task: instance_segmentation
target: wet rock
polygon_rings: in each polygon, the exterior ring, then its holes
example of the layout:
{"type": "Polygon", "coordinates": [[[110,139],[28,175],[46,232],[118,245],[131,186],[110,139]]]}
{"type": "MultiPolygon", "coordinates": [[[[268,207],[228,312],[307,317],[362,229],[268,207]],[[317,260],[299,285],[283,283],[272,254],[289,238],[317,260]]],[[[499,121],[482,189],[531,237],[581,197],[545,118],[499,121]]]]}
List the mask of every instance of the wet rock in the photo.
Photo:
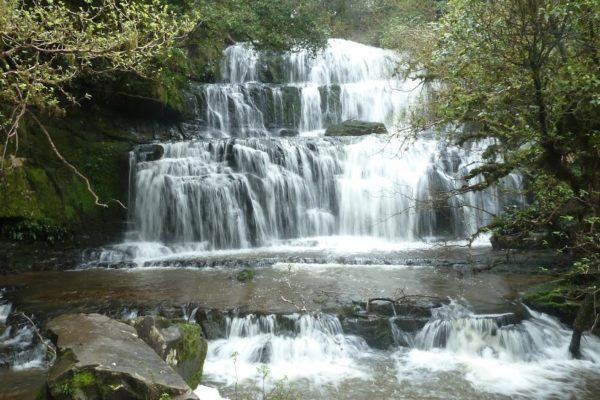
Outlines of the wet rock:
{"type": "Polygon", "coordinates": [[[496,231],[491,237],[490,241],[494,250],[519,249],[525,250],[544,249],[549,247],[548,243],[552,243],[553,239],[550,232],[541,231],[537,232],[528,232],[525,234],[520,233],[516,234],[506,234],[496,231]]]}
{"type": "Polygon", "coordinates": [[[373,348],[385,350],[394,344],[394,338],[391,329],[390,323],[388,319],[384,318],[370,316],[366,318],[347,318],[342,321],[342,326],[345,334],[355,335],[363,338],[369,346],[373,348]]]}
{"type": "Polygon", "coordinates": [[[276,314],[277,328],[279,334],[284,333],[290,334],[296,330],[297,315],[281,314],[276,314]]]}
{"type": "Polygon", "coordinates": [[[141,145],[136,148],[136,154],[139,161],[156,161],[161,159],[164,155],[164,147],[160,145],[156,144],[149,144],[147,145],[141,145]]]}
{"type": "Polygon", "coordinates": [[[429,319],[432,315],[432,309],[438,308],[445,304],[448,304],[448,300],[432,297],[407,296],[405,300],[392,301],[395,299],[370,299],[369,302],[354,302],[354,305],[360,309],[363,315],[373,315],[389,317],[404,317],[408,319],[413,318],[422,318],[429,319]]]}
{"type": "Polygon", "coordinates": [[[430,318],[420,318],[401,316],[403,317],[397,317],[393,319],[393,323],[403,332],[412,334],[416,334],[418,332],[426,325],[430,318]]]}
{"type": "Polygon", "coordinates": [[[299,136],[299,134],[298,130],[292,129],[280,129],[278,132],[279,136],[282,137],[294,137],[299,136]]]}
{"type": "Polygon", "coordinates": [[[387,129],[383,123],[378,123],[355,120],[348,120],[340,124],[331,126],[326,130],[325,136],[362,136],[372,134],[385,134],[389,133],[387,129]]]}
{"type": "Polygon", "coordinates": [[[569,282],[563,279],[542,284],[532,287],[524,294],[523,301],[526,305],[536,310],[556,316],[564,323],[569,325],[573,323],[577,315],[580,305],[574,298],[577,292],[575,287],[569,282]]]}
{"type": "Polygon", "coordinates": [[[132,324],[136,330],[139,337],[143,340],[164,360],[166,360],[168,356],[173,350],[178,342],[182,340],[182,334],[180,329],[169,322],[166,318],[153,316],[146,316],[135,319],[132,324]]]}
{"type": "Polygon", "coordinates": [[[144,316],[133,321],[133,325],[139,336],[143,340],[164,360],[177,372],[183,377],[190,387],[196,387],[200,382],[207,351],[207,342],[202,338],[200,326],[184,322],[174,323],[162,317],[152,316],[144,316]]]}
{"type": "Polygon", "coordinates": [[[212,340],[219,339],[225,337],[225,316],[223,312],[218,310],[207,310],[198,312],[196,316],[196,320],[199,321],[205,336],[208,340],[212,340]]]}
{"type": "Polygon", "coordinates": [[[98,314],[66,314],[51,320],[47,325],[48,333],[54,338],[58,351],[58,358],[49,372],[48,381],[48,390],[54,400],[67,399],[158,399],[162,396],[168,396],[173,399],[197,399],[190,388],[183,379],[144,342],[138,336],[135,329],[128,325],[98,314]]]}

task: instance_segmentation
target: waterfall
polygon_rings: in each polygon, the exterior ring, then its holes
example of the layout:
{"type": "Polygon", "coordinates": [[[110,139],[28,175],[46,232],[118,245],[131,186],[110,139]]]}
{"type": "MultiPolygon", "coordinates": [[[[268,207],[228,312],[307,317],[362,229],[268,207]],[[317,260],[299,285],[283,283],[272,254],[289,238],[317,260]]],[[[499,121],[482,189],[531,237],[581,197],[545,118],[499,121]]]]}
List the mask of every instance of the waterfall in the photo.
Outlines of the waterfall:
{"type": "Polygon", "coordinates": [[[280,379],[286,376],[290,379],[302,377],[309,371],[316,376],[321,375],[317,380],[323,383],[335,381],[345,378],[358,378],[366,376],[358,361],[370,351],[364,340],[355,336],[344,335],[339,318],[328,314],[306,315],[292,314],[278,318],[274,315],[264,316],[249,315],[245,317],[232,317],[226,319],[226,337],[210,343],[205,368],[211,379],[230,385],[236,382],[231,373],[234,365],[233,355],[238,380],[242,381],[256,377],[257,367],[261,365],[268,365],[274,379],[280,379]]]}
{"type": "Polygon", "coordinates": [[[238,44],[230,47],[225,51],[221,66],[221,83],[202,85],[197,94],[201,107],[197,117],[204,129],[198,135],[209,138],[236,137],[277,136],[282,128],[308,135],[320,135],[328,125],[352,119],[386,123],[391,130],[401,125],[411,105],[419,96],[419,82],[410,80],[402,81],[394,78],[394,74],[400,60],[395,52],[379,49],[340,39],[330,39],[328,48],[314,56],[305,51],[293,51],[279,55],[258,52],[246,44],[238,44]]]}
{"type": "Polygon", "coordinates": [[[394,74],[400,61],[396,53],[343,40],[332,39],[325,50],[314,56],[305,51],[294,51],[282,54],[261,53],[244,44],[233,45],[223,53],[220,83],[201,85],[198,89],[197,140],[157,144],[162,151],[149,153],[145,146],[135,151],[130,192],[131,230],[126,244],[101,254],[102,261],[117,262],[138,258],[170,256],[182,251],[250,248],[268,246],[282,240],[341,235],[378,238],[390,242],[466,238],[509,205],[524,203],[519,174],[511,174],[500,186],[447,199],[442,195],[478,181],[465,179],[468,170],[480,163],[482,152],[489,143],[471,143],[470,147],[456,148],[439,141],[432,135],[424,135],[411,146],[404,146],[404,138],[394,135],[371,135],[353,138],[327,138],[322,135],[328,126],[350,119],[385,123],[391,132],[405,123],[407,114],[419,98],[419,81],[398,79],[394,74]]]}
{"type": "Polygon", "coordinates": [[[372,399],[374,389],[384,398],[422,398],[426,392],[433,398],[448,398],[458,395],[468,399],[509,397],[523,399],[567,398],[585,396],[579,381],[585,376],[593,375],[600,358],[600,339],[586,335],[587,348],[582,360],[569,360],[568,346],[571,332],[552,317],[524,309],[523,320],[512,314],[477,314],[454,300],[448,305],[432,310],[432,316],[423,328],[414,332],[404,332],[393,323],[389,326],[398,343],[390,360],[389,352],[383,353],[370,349],[362,338],[344,333],[341,322],[336,316],[327,314],[303,315],[277,315],[234,317],[225,318],[225,337],[210,342],[206,365],[206,381],[219,385],[226,391],[235,385],[246,387],[256,380],[261,366],[266,366],[272,375],[267,378],[267,388],[273,387],[281,378],[288,377],[290,386],[299,381],[302,392],[308,398],[346,398],[350,392],[353,398],[372,399]],[[440,381],[453,382],[453,385],[439,385],[440,381]],[[352,382],[348,389],[343,382],[352,382]],[[376,380],[376,387],[368,386],[376,380]]]}
{"type": "Polygon", "coordinates": [[[396,332],[400,340],[410,340],[412,350],[402,349],[395,353],[398,379],[403,382],[450,374],[466,381],[477,390],[497,395],[526,399],[587,398],[582,382],[593,374],[600,357],[600,341],[594,336],[586,336],[586,350],[582,360],[572,360],[568,349],[572,332],[551,316],[529,310],[526,319],[520,321],[510,314],[485,315],[475,314],[457,301],[434,311],[431,320],[413,337],[400,330],[396,332]]]}

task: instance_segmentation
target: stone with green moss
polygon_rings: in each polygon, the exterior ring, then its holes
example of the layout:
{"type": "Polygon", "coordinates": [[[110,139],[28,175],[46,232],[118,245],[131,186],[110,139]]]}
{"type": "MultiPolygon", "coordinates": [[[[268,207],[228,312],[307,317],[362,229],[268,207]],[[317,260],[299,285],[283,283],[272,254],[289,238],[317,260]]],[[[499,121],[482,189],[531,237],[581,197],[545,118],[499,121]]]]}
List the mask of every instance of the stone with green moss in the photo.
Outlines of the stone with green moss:
{"type": "Polygon", "coordinates": [[[570,325],[572,324],[576,316],[580,306],[580,302],[577,298],[577,287],[565,279],[562,279],[535,286],[528,290],[523,297],[523,302],[534,310],[540,311],[557,317],[564,323],[570,325]]]}
{"type": "Polygon", "coordinates": [[[174,323],[163,317],[151,316],[145,316],[135,320],[133,324],[138,334],[156,353],[179,373],[190,387],[195,388],[200,383],[207,351],[207,343],[202,336],[200,325],[183,322],[174,323]]]}
{"type": "Polygon", "coordinates": [[[244,283],[253,281],[253,280],[255,276],[255,272],[253,269],[247,268],[237,273],[236,278],[238,281],[244,283]]]}
{"type": "Polygon", "coordinates": [[[60,316],[50,321],[47,325],[50,336],[54,338],[58,351],[58,356],[48,375],[48,393],[53,400],[82,399],[159,399],[166,394],[173,398],[188,399],[195,399],[191,389],[178,374],[138,337],[135,330],[130,326],[98,314],[70,314],[60,316]]]}
{"type": "Polygon", "coordinates": [[[175,357],[177,361],[176,365],[173,365],[174,369],[181,375],[189,386],[193,388],[197,387],[201,381],[204,363],[207,354],[208,346],[207,342],[203,338],[201,334],[201,330],[199,325],[187,323],[178,323],[177,326],[182,330],[182,339],[175,348],[175,357]]]}
{"type": "MultiPolygon", "coordinates": [[[[108,219],[121,219],[124,213],[114,201],[109,208],[98,207],[93,197],[89,192],[85,181],[74,173],[52,150],[40,128],[30,124],[25,124],[20,133],[21,150],[18,164],[3,171],[0,177],[0,224],[5,227],[26,221],[47,226],[61,227],[67,229],[76,229],[82,225],[88,225],[90,220],[104,221],[108,219]]],[[[108,136],[103,133],[106,129],[99,120],[94,124],[83,120],[79,123],[63,125],[64,121],[54,121],[46,126],[51,135],[56,147],[67,160],[89,179],[92,186],[102,202],[108,202],[112,199],[122,199],[123,183],[129,173],[122,168],[122,161],[132,144],[114,135],[108,136]]]]}

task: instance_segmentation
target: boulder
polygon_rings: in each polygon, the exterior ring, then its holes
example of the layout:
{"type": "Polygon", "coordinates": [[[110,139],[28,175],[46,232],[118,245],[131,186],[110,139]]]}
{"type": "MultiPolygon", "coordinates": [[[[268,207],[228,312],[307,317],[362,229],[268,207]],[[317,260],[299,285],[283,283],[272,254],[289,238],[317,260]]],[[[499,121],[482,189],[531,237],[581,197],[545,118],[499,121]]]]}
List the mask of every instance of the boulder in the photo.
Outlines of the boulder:
{"type": "Polygon", "coordinates": [[[370,347],[378,349],[385,350],[394,344],[394,339],[390,324],[389,319],[373,316],[367,316],[369,317],[357,318],[347,318],[342,321],[342,326],[345,333],[362,337],[370,347]]]}
{"type": "Polygon", "coordinates": [[[174,323],[162,317],[152,316],[145,316],[134,320],[133,325],[139,336],[143,340],[186,381],[190,387],[195,388],[200,382],[202,375],[203,367],[207,352],[207,343],[202,337],[199,325],[182,322],[174,323]]]}
{"type": "Polygon", "coordinates": [[[383,123],[379,123],[355,120],[349,120],[337,125],[330,126],[326,131],[325,136],[362,136],[372,134],[385,134],[389,133],[386,127],[383,123]]]}
{"type": "Polygon", "coordinates": [[[98,314],[66,314],[51,320],[46,327],[57,346],[58,356],[48,375],[48,393],[54,400],[71,399],[151,399],[169,398],[174,399],[197,399],[188,385],[164,360],[142,340],[138,336],[135,329],[128,325],[98,314]]]}

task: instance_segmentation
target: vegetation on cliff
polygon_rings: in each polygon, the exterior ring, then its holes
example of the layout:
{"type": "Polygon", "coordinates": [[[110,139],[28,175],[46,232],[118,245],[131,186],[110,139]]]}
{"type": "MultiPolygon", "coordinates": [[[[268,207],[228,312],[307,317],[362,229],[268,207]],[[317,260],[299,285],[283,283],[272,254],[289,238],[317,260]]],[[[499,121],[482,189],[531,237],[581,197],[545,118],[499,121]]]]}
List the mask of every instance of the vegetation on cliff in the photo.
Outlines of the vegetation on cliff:
{"type": "Polygon", "coordinates": [[[159,123],[183,117],[187,111],[183,92],[191,80],[215,80],[223,48],[234,41],[249,41],[262,48],[281,50],[296,46],[318,48],[324,45],[328,34],[327,15],[321,1],[302,2],[175,0],[39,0],[34,1],[2,0],[0,4],[0,196],[3,206],[0,210],[0,237],[15,240],[54,240],[68,236],[63,227],[74,228],[91,218],[101,221],[123,219],[123,213],[112,199],[122,200],[124,175],[123,157],[132,143],[150,139],[155,135],[154,120],[159,119],[159,123]]]}
{"type": "Polygon", "coordinates": [[[503,237],[510,236],[523,243],[535,236],[540,237],[540,244],[572,254],[577,261],[571,274],[577,275],[578,289],[568,291],[573,297],[565,301],[581,300],[586,293],[597,293],[598,278],[600,271],[600,234],[597,229],[600,218],[600,38],[598,31],[600,24],[600,2],[589,0],[574,2],[558,0],[524,0],[489,2],[473,0],[452,0],[447,3],[445,13],[438,21],[418,23],[415,31],[423,32],[417,46],[397,40],[398,45],[412,60],[410,73],[421,77],[433,87],[423,111],[414,115],[413,125],[421,130],[436,126],[470,127],[447,132],[454,141],[460,145],[472,140],[486,140],[488,144],[481,164],[471,169],[469,177],[477,178],[459,192],[481,190],[500,181],[509,173],[519,170],[529,183],[530,205],[522,210],[510,210],[493,224],[492,228],[500,243],[503,237]]]}

